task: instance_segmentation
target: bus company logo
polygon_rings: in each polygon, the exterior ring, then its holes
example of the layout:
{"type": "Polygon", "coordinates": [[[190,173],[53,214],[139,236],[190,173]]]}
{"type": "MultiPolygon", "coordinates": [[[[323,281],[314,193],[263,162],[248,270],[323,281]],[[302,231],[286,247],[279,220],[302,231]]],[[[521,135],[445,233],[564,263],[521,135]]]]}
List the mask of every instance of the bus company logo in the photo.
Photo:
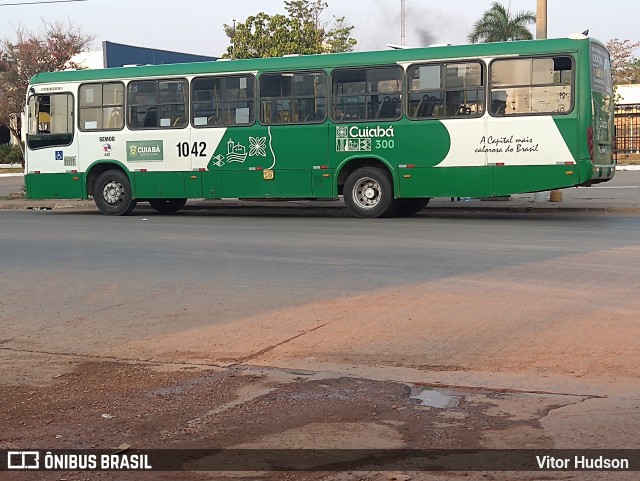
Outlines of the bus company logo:
{"type": "MultiPolygon", "coordinates": [[[[127,161],[132,162],[143,162],[147,161],[156,162],[160,162],[164,160],[163,155],[163,142],[159,140],[157,141],[144,141],[132,142],[128,141],[126,142],[127,154],[127,161]]],[[[109,147],[111,147],[108,143],[109,147]]]]}
{"type": "Polygon", "coordinates": [[[37,470],[40,466],[40,453],[37,451],[7,451],[7,470],[37,470]]]}
{"type": "Polygon", "coordinates": [[[112,147],[111,144],[107,143],[106,142],[103,146],[103,152],[106,153],[110,153],[112,151],[112,147]]]}
{"type": "Polygon", "coordinates": [[[372,139],[386,138],[390,139],[394,137],[394,130],[393,126],[386,128],[379,126],[374,127],[362,126],[353,126],[344,125],[336,127],[336,151],[342,152],[372,151],[372,139]]]}

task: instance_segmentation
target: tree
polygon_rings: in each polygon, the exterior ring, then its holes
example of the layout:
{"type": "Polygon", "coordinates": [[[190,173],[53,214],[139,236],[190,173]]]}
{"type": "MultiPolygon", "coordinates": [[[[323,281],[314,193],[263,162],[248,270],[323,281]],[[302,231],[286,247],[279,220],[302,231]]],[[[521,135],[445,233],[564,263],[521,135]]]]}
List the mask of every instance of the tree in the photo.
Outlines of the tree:
{"type": "Polygon", "coordinates": [[[536,16],[534,12],[530,11],[525,11],[519,12],[512,16],[508,8],[497,2],[493,2],[490,9],[486,11],[480,19],[474,24],[472,32],[468,36],[469,42],[474,43],[496,42],[500,41],[519,40],[528,40],[533,39],[533,35],[527,27],[527,25],[536,21],[536,16]]]}
{"type": "Polygon", "coordinates": [[[335,18],[331,29],[321,21],[321,15],[328,5],[324,0],[293,0],[284,2],[287,15],[269,15],[263,12],[248,17],[245,21],[232,25],[224,25],[225,34],[230,38],[230,45],[223,56],[227,58],[246,58],[275,57],[291,54],[311,54],[352,51],[357,41],[349,36],[354,27],[345,24],[345,17],[335,18]]]}
{"type": "Polygon", "coordinates": [[[0,124],[6,125],[16,137],[20,138],[19,131],[20,127],[19,123],[20,115],[23,110],[29,80],[35,74],[48,71],[58,71],[67,68],[82,68],[71,60],[73,56],[85,50],[94,38],[85,34],[71,24],[50,23],[45,25],[44,31],[39,35],[18,27],[15,41],[5,38],[0,40],[0,124]],[[11,122],[11,117],[17,115],[18,119],[17,125],[11,122]]]}
{"type": "Polygon", "coordinates": [[[616,85],[633,83],[637,83],[640,79],[640,59],[633,57],[633,52],[640,46],[640,42],[632,42],[628,39],[622,40],[615,38],[606,43],[611,56],[611,65],[613,80],[616,85]]]}

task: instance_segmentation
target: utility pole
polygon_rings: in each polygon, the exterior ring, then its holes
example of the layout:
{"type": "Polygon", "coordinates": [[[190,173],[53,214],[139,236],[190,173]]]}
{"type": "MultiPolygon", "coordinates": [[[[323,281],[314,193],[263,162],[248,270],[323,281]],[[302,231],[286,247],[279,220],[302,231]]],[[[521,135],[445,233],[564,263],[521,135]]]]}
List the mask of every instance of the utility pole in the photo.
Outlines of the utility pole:
{"type": "Polygon", "coordinates": [[[401,0],[401,44],[402,46],[406,46],[406,0],[401,0]]]}
{"type": "Polygon", "coordinates": [[[547,39],[547,0],[537,0],[536,30],[536,39],[547,39]]]}
{"type": "MultiPolygon", "coordinates": [[[[537,0],[536,29],[536,39],[547,39],[547,0],[537,0]]],[[[562,202],[563,198],[562,190],[553,190],[549,192],[549,198],[550,202],[562,202]]],[[[546,192],[534,194],[534,201],[546,201],[546,192]]]]}
{"type": "Polygon", "coordinates": [[[232,47],[231,58],[234,59],[235,57],[235,40],[236,28],[236,24],[237,20],[236,19],[232,19],[233,24],[232,43],[232,47]]]}

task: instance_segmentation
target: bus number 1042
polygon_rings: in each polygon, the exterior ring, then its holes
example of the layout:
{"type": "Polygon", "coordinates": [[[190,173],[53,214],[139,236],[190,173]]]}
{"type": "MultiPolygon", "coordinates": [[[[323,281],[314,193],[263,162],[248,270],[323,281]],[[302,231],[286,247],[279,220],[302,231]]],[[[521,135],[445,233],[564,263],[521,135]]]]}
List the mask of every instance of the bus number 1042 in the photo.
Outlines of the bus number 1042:
{"type": "Polygon", "coordinates": [[[206,152],[206,142],[195,142],[191,145],[187,142],[181,142],[177,144],[178,153],[178,157],[187,157],[191,156],[200,157],[206,157],[205,150],[206,152]]]}

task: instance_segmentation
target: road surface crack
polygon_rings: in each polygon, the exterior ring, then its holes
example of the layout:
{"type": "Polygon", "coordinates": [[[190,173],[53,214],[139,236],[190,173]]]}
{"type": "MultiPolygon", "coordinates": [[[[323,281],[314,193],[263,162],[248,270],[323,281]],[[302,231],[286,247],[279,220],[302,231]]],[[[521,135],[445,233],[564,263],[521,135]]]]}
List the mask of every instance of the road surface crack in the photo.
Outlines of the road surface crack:
{"type": "Polygon", "coordinates": [[[236,358],[233,363],[230,364],[231,367],[237,366],[260,357],[265,354],[270,352],[276,349],[281,346],[291,342],[303,336],[325,327],[329,323],[325,323],[310,329],[302,332],[296,335],[291,337],[271,346],[269,346],[261,350],[241,358],[236,358]]]}

